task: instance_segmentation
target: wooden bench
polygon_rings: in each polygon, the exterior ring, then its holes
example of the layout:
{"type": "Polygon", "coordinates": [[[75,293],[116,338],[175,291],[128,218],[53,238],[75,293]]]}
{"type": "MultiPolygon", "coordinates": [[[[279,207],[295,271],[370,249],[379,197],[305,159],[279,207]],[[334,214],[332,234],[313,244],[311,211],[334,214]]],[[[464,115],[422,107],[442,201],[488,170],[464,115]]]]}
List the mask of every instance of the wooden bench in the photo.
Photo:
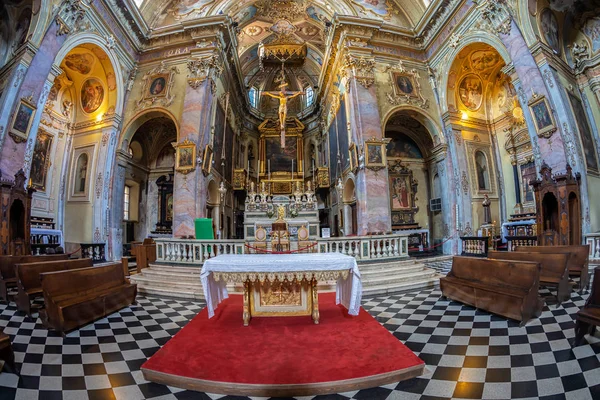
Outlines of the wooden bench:
{"type": "Polygon", "coordinates": [[[593,334],[595,330],[595,327],[600,325],[600,267],[595,267],[594,277],[590,294],[583,308],[576,314],[575,337],[574,345],[579,346],[583,341],[585,334],[589,333],[593,334]]]}
{"type": "Polygon", "coordinates": [[[134,303],[137,292],[137,285],[126,282],[121,262],[96,267],[54,272],[42,273],[41,278],[45,307],[39,314],[45,327],[64,333],[110,314],[134,303]]]}
{"type": "Polygon", "coordinates": [[[18,371],[15,364],[15,358],[10,339],[11,338],[0,329],[0,360],[4,360],[8,372],[14,372],[18,374],[18,371]]]}
{"type": "Polygon", "coordinates": [[[541,314],[543,300],[538,296],[540,267],[539,263],[523,261],[491,260],[483,258],[463,257],[457,256],[453,258],[452,268],[448,275],[440,279],[440,285],[443,296],[475,307],[519,321],[523,325],[530,319],[541,314]]]}
{"type": "Polygon", "coordinates": [[[568,269],[570,254],[562,253],[546,253],[524,252],[506,252],[490,251],[487,258],[494,259],[539,262],[541,266],[540,279],[540,286],[545,286],[556,287],[557,291],[557,308],[564,301],[570,299],[571,289],[569,284],[568,269]]]}
{"type": "Polygon", "coordinates": [[[42,294],[42,287],[40,277],[40,273],[52,272],[73,269],[92,267],[93,265],[91,258],[82,258],[84,259],[54,261],[19,264],[15,264],[15,273],[17,281],[17,285],[18,293],[16,301],[18,310],[25,312],[31,317],[31,300],[42,294]]]}
{"type": "Polygon", "coordinates": [[[574,245],[570,246],[516,246],[514,251],[525,252],[554,253],[568,253],[572,255],[569,261],[569,277],[579,277],[579,289],[582,294],[583,290],[588,288],[589,284],[589,269],[588,265],[589,251],[589,245],[574,245]]]}
{"type": "Polygon", "coordinates": [[[44,255],[34,256],[30,255],[20,256],[0,256],[0,298],[7,303],[9,302],[8,295],[8,287],[16,287],[16,279],[14,265],[18,263],[24,263],[48,261],[67,260],[69,255],[63,254],[56,254],[54,255],[44,255]]]}
{"type": "Polygon", "coordinates": [[[153,239],[144,239],[144,242],[141,244],[134,244],[131,249],[132,255],[134,255],[136,259],[136,264],[137,272],[140,273],[142,269],[147,268],[151,262],[156,261],[156,245],[153,239]]]}

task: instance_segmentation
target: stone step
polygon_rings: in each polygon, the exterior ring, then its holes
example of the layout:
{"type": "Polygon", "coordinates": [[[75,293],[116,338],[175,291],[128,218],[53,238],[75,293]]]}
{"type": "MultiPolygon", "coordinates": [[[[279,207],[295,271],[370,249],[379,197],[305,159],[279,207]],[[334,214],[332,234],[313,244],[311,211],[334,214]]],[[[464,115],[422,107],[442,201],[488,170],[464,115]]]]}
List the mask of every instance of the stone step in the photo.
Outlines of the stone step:
{"type": "Polygon", "coordinates": [[[396,266],[385,269],[359,269],[360,273],[363,278],[369,277],[384,276],[396,275],[407,274],[422,271],[426,268],[423,264],[415,264],[417,265],[403,266],[396,266]]]}
{"type": "Polygon", "coordinates": [[[376,286],[382,284],[392,285],[393,284],[401,284],[407,282],[411,282],[430,278],[436,276],[436,271],[428,269],[419,272],[394,276],[382,276],[374,278],[375,279],[369,278],[370,279],[365,278],[362,280],[363,284],[363,287],[370,288],[368,287],[376,286]]]}
{"type": "Polygon", "coordinates": [[[439,286],[439,276],[434,276],[432,278],[414,281],[398,285],[382,285],[365,288],[363,288],[363,298],[381,295],[386,295],[406,292],[431,288],[439,286]]]}

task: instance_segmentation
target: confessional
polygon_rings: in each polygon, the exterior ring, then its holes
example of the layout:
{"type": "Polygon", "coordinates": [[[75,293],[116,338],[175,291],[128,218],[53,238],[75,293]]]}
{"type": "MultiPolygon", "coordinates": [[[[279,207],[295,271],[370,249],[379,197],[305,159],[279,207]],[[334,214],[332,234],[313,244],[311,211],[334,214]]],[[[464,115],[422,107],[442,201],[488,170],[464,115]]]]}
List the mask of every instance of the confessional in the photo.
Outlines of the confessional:
{"type": "Polygon", "coordinates": [[[580,174],[573,174],[571,167],[567,164],[565,173],[552,175],[552,169],[544,162],[540,171],[541,178],[531,182],[535,196],[537,215],[537,224],[538,244],[544,246],[569,245],[577,245],[581,244],[580,174]]]}
{"type": "Polygon", "coordinates": [[[0,198],[1,204],[0,227],[0,255],[31,255],[30,241],[31,221],[31,212],[32,196],[35,191],[32,187],[25,188],[25,175],[22,169],[15,176],[14,180],[3,179],[0,170],[0,198]]]}

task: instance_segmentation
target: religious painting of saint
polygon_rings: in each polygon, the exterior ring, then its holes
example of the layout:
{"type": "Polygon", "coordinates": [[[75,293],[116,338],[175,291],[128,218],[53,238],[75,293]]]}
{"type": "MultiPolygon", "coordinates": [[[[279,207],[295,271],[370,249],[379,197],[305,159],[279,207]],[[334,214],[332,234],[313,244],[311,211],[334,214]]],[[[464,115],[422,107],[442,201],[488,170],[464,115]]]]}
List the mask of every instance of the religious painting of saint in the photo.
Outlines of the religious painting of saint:
{"type": "Polygon", "coordinates": [[[470,60],[471,66],[474,70],[479,71],[483,71],[495,67],[499,63],[500,59],[500,55],[495,51],[483,50],[479,50],[471,53],[470,60]]]}
{"type": "Polygon", "coordinates": [[[88,160],[88,153],[82,153],[77,159],[75,170],[74,191],[75,194],[84,194],[86,191],[87,184],[88,160]]]}
{"type": "Polygon", "coordinates": [[[21,101],[13,118],[11,131],[18,136],[25,139],[28,137],[28,133],[32,122],[35,111],[35,107],[29,102],[22,98],[21,101]]]}
{"type": "Polygon", "coordinates": [[[372,164],[377,164],[382,163],[382,157],[381,146],[374,144],[372,144],[367,146],[368,150],[368,162],[372,164]]]}
{"type": "Polygon", "coordinates": [[[480,78],[474,74],[469,74],[463,78],[459,85],[458,92],[459,97],[463,105],[473,112],[479,109],[481,105],[483,97],[482,83],[480,78]]]}
{"type": "Polygon", "coordinates": [[[546,98],[542,96],[530,102],[529,106],[534,118],[536,130],[539,137],[542,137],[555,130],[555,126],[553,118],[551,114],[548,102],[546,98]]]}
{"type": "Polygon", "coordinates": [[[540,14],[540,28],[546,43],[552,48],[555,53],[560,54],[559,27],[557,19],[555,15],[549,8],[545,8],[540,14]]]}
{"type": "Polygon", "coordinates": [[[403,210],[411,208],[410,202],[411,196],[411,188],[408,175],[394,176],[390,174],[390,189],[392,193],[391,196],[391,206],[392,210],[403,210]]]}
{"type": "Polygon", "coordinates": [[[422,153],[417,144],[410,138],[404,134],[394,134],[392,139],[387,145],[387,156],[394,158],[411,158],[422,159],[423,157],[422,153]]]}
{"type": "Polygon", "coordinates": [[[96,111],[101,105],[104,99],[104,88],[102,84],[99,79],[93,78],[88,78],[83,84],[81,90],[81,105],[84,112],[88,113],[92,113],[96,111]]]}
{"type": "Polygon", "coordinates": [[[475,166],[477,177],[477,188],[480,190],[490,190],[490,184],[489,167],[486,156],[480,151],[475,152],[475,166]]]}
{"type": "Polygon", "coordinates": [[[76,53],[67,55],[64,62],[67,68],[71,70],[79,73],[85,75],[89,74],[91,71],[95,60],[93,55],[89,53],[76,53]]]}
{"type": "Polygon", "coordinates": [[[202,164],[202,171],[205,176],[209,174],[211,169],[213,157],[213,147],[210,145],[206,145],[203,155],[202,164]]]}
{"type": "Polygon", "coordinates": [[[296,166],[298,165],[297,142],[297,137],[286,135],[285,140],[285,148],[281,147],[279,136],[271,136],[265,137],[265,141],[267,160],[270,160],[270,164],[271,172],[291,172],[292,164],[292,160],[294,160],[294,169],[297,170],[296,166]]]}
{"type": "Polygon", "coordinates": [[[397,91],[397,95],[414,95],[414,85],[412,81],[412,77],[406,74],[398,73],[394,73],[394,79],[396,86],[397,91]]]}
{"type": "Polygon", "coordinates": [[[385,150],[386,142],[384,141],[376,142],[378,141],[365,141],[365,167],[370,169],[377,170],[381,169],[386,167],[386,155],[385,150]]]}
{"type": "Polygon", "coordinates": [[[173,219],[173,193],[168,193],[166,197],[166,211],[165,220],[168,221],[172,221],[173,219]]]}
{"type": "Polygon", "coordinates": [[[16,39],[14,47],[15,49],[19,47],[26,41],[30,26],[31,20],[31,16],[32,12],[30,8],[25,8],[21,13],[18,19],[15,36],[16,39]]]}
{"type": "Polygon", "coordinates": [[[50,161],[50,154],[53,137],[44,131],[40,131],[38,134],[31,161],[30,179],[33,187],[38,190],[45,191],[47,173],[50,161]]]}
{"type": "Polygon", "coordinates": [[[166,85],[168,80],[169,74],[162,74],[160,75],[152,76],[150,85],[148,91],[149,89],[148,97],[161,96],[165,96],[166,92],[166,85]]]}
{"type": "Polygon", "coordinates": [[[534,162],[529,162],[520,166],[521,174],[521,181],[523,196],[523,202],[534,202],[534,193],[530,183],[536,179],[536,170],[534,162]]]}
{"type": "Polygon", "coordinates": [[[584,154],[585,155],[586,163],[588,170],[593,170],[594,172],[598,172],[599,168],[594,140],[583,105],[580,99],[569,92],[569,98],[580,135],[584,154]]]}
{"type": "Polygon", "coordinates": [[[585,23],[582,30],[584,34],[588,37],[592,44],[592,51],[594,53],[600,49],[600,16],[595,16],[589,18],[585,23]]]}

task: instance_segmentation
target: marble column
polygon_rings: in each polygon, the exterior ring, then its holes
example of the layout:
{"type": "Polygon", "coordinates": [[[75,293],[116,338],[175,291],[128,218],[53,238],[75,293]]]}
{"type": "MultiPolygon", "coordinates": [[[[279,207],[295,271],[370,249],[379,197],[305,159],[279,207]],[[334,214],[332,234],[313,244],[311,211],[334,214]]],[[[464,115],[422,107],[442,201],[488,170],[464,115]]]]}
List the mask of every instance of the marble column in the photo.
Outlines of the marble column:
{"type": "Polygon", "coordinates": [[[111,198],[112,205],[111,206],[109,235],[110,239],[108,256],[113,260],[120,260],[122,256],[123,230],[124,196],[124,192],[126,169],[126,160],[123,154],[117,159],[116,171],[113,178],[111,198]]]}
{"type": "Polygon", "coordinates": [[[350,204],[343,204],[343,209],[344,227],[343,232],[344,230],[344,236],[347,236],[352,234],[352,222],[353,224],[352,217],[352,208],[350,204]]]}
{"type": "MultiPolygon", "coordinates": [[[[178,143],[188,140],[196,144],[199,153],[203,151],[210,138],[210,128],[215,88],[214,77],[212,76],[216,61],[212,55],[202,58],[193,58],[194,67],[189,63],[190,73],[188,83],[185,88],[185,96],[180,125],[178,143]]],[[[201,165],[199,161],[194,170],[186,174],[176,171],[174,176],[173,231],[174,237],[195,236],[194,219],[206,217],[207,184],[201,169],[201,165]]]]}
{"type": "MultiPolygon", "coordinates": [[[[372,60],[358,59],[349,55],[346,70],[348,78],[348,93],[346,97],[349,110],[349,118],[353,141],[361,148],[365,158],[366,147],[364,142],[371,139],[382,140],[384,135],[374,81],[374,74],[375,62],[372,60]]],[[[357,207],[357,235],[364,235],[377,232],[391,232],[391,212],[389,198],[388,167],[377,170],[368,168],[361,165],[355,180],[357,207]]]]}
{"type": "Polygon", "coordinates": [[[66,39],[66,35],[57,35],[57,24],[52,22],[28,68],[26,62],[18,64],[13,75],[14,82],[9,89],[9,95],[5,99],[0,110],[0,127],[4,127],[5,133],[2,138],[0,157],[0,168],[5,176],[14,176],[19,169],[23,168],[28,177],[30,170],[25,166],[30,159],[37,136],[38,128],[45,103],[54,79],[61,70],[53,64],[59,50],[66,39]],[[37,108],[30,127],[28,140],[21,142],[16,142],[8,135],[10,118],[19,106],[21,98],[29,98],[37,108]]]}

